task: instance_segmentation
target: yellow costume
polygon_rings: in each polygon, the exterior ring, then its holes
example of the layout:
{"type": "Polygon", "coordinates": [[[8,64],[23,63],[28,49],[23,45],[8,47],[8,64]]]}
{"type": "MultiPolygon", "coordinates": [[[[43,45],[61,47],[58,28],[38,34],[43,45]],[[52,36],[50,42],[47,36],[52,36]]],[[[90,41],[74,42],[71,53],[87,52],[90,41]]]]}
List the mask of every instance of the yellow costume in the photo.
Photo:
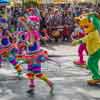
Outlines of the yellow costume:
{"type": "MultiPolygon", "coordinates": [[[[84,18],[80,19],[79,23],[81,27],[82,29],[83,27],[83,29],[87,34],[86,36],[78,40],[73,41],[73,43],[71,44],[75,45],[79,43],[86,43],[86,45],[88,52],[89,56],[87,65],[89,66],[87,66],[89,70],[90,70],[92,74],[92,79],[94,80],[89,80],[88,83],[92,85],[95,85],[96,83],[100,83],[100,76],[98,63],[100,58],[100,35],[94,24],[93,20],[95,21],[96,16],[95,19],[93,16],[89,15],[88,19],[86,15],[84,18]]],[[[99,20],[99,18],[96,19],[99,20]]]]}

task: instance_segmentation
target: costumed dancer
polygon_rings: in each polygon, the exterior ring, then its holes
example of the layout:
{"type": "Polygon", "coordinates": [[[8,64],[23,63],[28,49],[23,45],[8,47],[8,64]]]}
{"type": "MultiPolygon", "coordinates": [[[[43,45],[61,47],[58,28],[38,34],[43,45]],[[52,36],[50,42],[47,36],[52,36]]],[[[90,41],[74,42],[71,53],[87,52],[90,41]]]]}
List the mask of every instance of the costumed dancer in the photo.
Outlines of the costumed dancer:
{"type": "MultiPolygon", "coordinates": [[[[78,65],[85,65],[86,64],[86,60],[85,62],[83,53],[85,52],[87,55],[88,52],[87,51],[86,44],[85,43],[81,43],[78,48],[78,53],[79,59],[76,61],[74,61],[74,64],[78,65]]],[[[76,26],[75,30],[72,35],[72,40],[77,39],[79,39],[85,36],[87,34],[84,32],[83,31],[79,26],[77,22],[75,25],[75,28],[76,26]]],[[[82,67],[83,67],[84,66],[82,66],[82,67]]]]}
{"type": "Polygon", "coordinates": [[[16,58],[12,53],[12,50],[16,47],[12,46],[14,44],[12,43],[14,39],[13,38],[11,35],[11,34],[8,30],[8,26],[9,28],[8,23],[8,18],[6,9],[2,11],[4,11],[4,13],[2,14],[0,14],[1,15],[0,18],[0,24],[1,28],[0,29],[1,29],[0,34],[0,65],[4,60],[8,60],[8,62],[12,64],[14,67],[15,65],[15,67],[17,74],[18,78],[21,74],[21,70],[22,71],[21,67],[17,61],[16,58]]]}
{"type": "Polygon", "coordinates": [[[14,51],[16,47],[13,45],[15,45],[13,41],[15,41],[15,38],[14,40],[12,36],[7,29],[6,29],[4,30],[3,30],[1,38],[1,47],[0,45],[1,49],[0,47],[1,50],[0,51],[1,55],[0,55],[2,59],[2,60],[0,61],[5,61],[3,59],[8,60],[8,62],[12,64],[14,66],[16,67],[14,67],[17,73],[17,78],[20,78],[22,70],[21,66],[16,59],[16,55],[15,57],[16,51],[14,51]]]}
{"type": "MultiPolygon", "coordinates": [[[[0,41],[2,40],[3,27],[1,25],[0,28],[0,41]]],[[[3,63],[2,55],[0,55],[0,69],[2,66],[2,61],[3,63]]],[[[0,42],[0,48],[1,50],[2,48],[2,46],[0,42]]]]}
{"type": "Polygon", "coordinates": [[[100,83],[100,75],[99,68],[98,64],[100,59],[100,36],[98,31],[95,25],[94,26],[95,20],[95,19],[98,20],[100,20],[97,15],[93,13],[91,14],[90,14],[86,16],[83,18],[82,17],[80,21],[80,25],[83,29],[85,33],[86,31],[87,35],[86,36],[78,40],[73,41],[73,43],[71,44],[75,45],[81,43],[86,43],[86,45],[89,57],[88,60],[87,66],[90,71],[91,71],[92,75],[92,80],[89,80],[87,81],[89,85],[97,85],[95,84],[100,83]]]}
{"type": "MultiPolygon", "coordinates": [[[[45,58],[44,54],[38,55],[37,51],[38,52],[40,53],[42,52],[40,46],[40,36],[38,32],[37,32],[35,27],[30,24],[30,22],[31,21],[33,22],[37,22],[41,21],[39,19],[39,17],[35,16],[32,17],[32,16],[28,18],[28,27],[25,24],[26,21],[22,18],[22,21],[20,18],[20,20],[25,26],[25,28],[26,26],[28,30],[26,35],[25,38],[26,36],[27,47],[27,51],[26,55],[31,58],[27,59],[29,58],[25,59],[27,60],[28,67],[28,71],[27,75],[29,82],[29,88],[27,92],[27,93],[32,94],[34,93],[35,85],[34,80],[35,82],[35,77],[36,77],[46,82],[50,88],[50,91],[52,94],[53,90],[53,84],[43,72],[42,74],[41,67],[43,66],[40,64],[46,60],[46,56],[45,58]],[[38,56],[36,58],[32,58],[32,55],[38,56]],[[29,18],[30,20],[29,22],[29,18]]],[[[47,56],[47,53],[46,54],[47,56]]]]}
{"type": "MultiPolygon", "coordinates": [[[[1,15],[0,18],[0,41],[2,40],[3,29],[5,28],[6,29],[8,27],[7,20],[8,19],[4,18],[4,14],[0,14],[1,15]]],[[[1,66],[3,61],[1,54],[0,57],[0,67],[3,67],[1,66]]],[[[2,48],[2,46],[0,42],[0,48],[1,50],[2,48]]]]}

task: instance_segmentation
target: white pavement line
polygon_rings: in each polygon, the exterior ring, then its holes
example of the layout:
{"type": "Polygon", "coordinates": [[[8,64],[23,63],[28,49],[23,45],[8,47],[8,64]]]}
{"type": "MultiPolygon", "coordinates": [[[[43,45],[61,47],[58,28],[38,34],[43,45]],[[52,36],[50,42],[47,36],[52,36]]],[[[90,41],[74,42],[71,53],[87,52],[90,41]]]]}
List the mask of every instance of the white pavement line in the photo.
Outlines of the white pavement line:
{"type": "Polygon", "coordinates": [[[1,68],[0,70],[0,74],[7,75],[13,75],[14,74],[14,70],[9,70],[1,68]]]}
{"type": "Polygon", "coordinates": [[[52,77],[54,78],[49,78],[50,80],[55,81],[64,81],[66,79],[63,77],[52,77]]]}
{"type": "Polygon", "coordinates": [[[86,89],[88,90],[81,88],[77,88],[76,86],[76,91],[84,94],[90,96],[94,98],[100,98],[100,90],[92,89],[94,90],[90,90],[86,89]]]}
{"type": "MultiPolygon", "coordinates": [[[[54,77],[52,78],[48,78],[52,81],[64,81],[66,79],[63,77],[54,77]]],[[[25,72],[22,76],[27,79],[29,77],[27,77],[25,72]]]]}
{"type": "Polygon", "coordinates": [[[88,73],[81,71],[74,71],[70,70],[72,71],[68,70],[67,73],[71,73],[77,75],[88,75],[88,73]]]}

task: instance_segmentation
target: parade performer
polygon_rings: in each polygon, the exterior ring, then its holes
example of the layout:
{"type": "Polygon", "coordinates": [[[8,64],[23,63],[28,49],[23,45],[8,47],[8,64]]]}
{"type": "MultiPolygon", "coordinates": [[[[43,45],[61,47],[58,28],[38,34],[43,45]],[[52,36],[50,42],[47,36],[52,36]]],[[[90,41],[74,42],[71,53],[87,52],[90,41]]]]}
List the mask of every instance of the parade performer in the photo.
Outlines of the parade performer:
{"type": "Polygon", "coordinates": [[[96,15],[97,14],[91,13],[93,14],[87,14],[87,16],[83,16],[85,17],[81,18],[80,23],[81,28],[85,31],[84,32],[88,33],[87,34],[86,36],[78,40],[73,41],[73,43],[71,44],[75,45],[81,43],[86,43],[86,45],[89,57],[88,60],[87,66],[90,71],[91,71],[92,75],[92,80],[88,80],[88,82],[87,80],[88,84],[93,85],[97,85],[95,84],[100,83],[100,76],[98,62],[99,64],[100,54],[100,36],[98,31],[95,25],[94,26],[95,20],[95,19],[98,20],[100,20],[96,15]]]}
{"type": "MultiPolygon", "coordinates": [[[[2,38],[3,28],[4,27],[0,26],[0,42],[2,38]]],[[[3,60],[1,54],[0,56],[0,67],[1,69],[2,65],[3,60]]],[[[0,46],[0,50],[2,47],[3,46],[0,46]]]]}
{"type": "Polygon", "coordinates": [[[16,49],[15,45],[16,43],[14,42],[16,42],[11,33],[10,33],[8,28],[9,28],[8,22],[8,18],[6,8],[5,10],[3,9],[1,10],[5,13],[0,14],[1,15],[0,18],[0,65],[3,61],[7,61],[14,66],[15,71],[16,69],[17,74],[18,75],[16,75],[18,79],[20,78],[22,70],[21,66],[16,59],[15,53],[16,55],[15,47],[16,49]]]}
{"type": "Polygon", "coordinates": [[[53,91],[53,84],[43,72],[42,74],[41,67],[42,67],[41,63],[45,62],[47,59],[47,52],[46,52],[42,50],[41,52],[40,41],[40,36],[38,32],[37,31],[33,25],[32,27],[33,23],[31,25],[30,21],[37,22],[39,21],[39,17],[33,16],[32,18],[32,16],[28,18],[28,22],[27,23],[27,19],[22,18],[18,20],[20,21],[24,24],[23,25],[25,25],[26,28],[27,26],[26,30],[27,28],[27,33],[25,37],[26,43],[27,45],[26,50],[27,48],[26,55],[22,57],[20,57],[20,55],[16,58],[20,59],[20,58],[25,60],[27,61],[28,71],[27,75],[26,75],[29,81],[29,91],[28,89],[27,93],[32,94],[34,93],[35,84],[34,83],[35,77],[39,78],[47,83],[51,89],[50,90],[51,94],[53,91]],[[25,24],[28,24],[28,26],[26,25],[25,24]]]}
{"type": "Polygon", "coordinates": [[[20,78],[22,70],[21,66],[16,59],[16,56],[14,54],[16,54],[16,51],[15,53],[12,51],[14,51],[16,47],[14,45],[16,44],[12,44],[15,42],[12,42],[16,40],[15,39],[14,40],[11,34],[12,33],[8,33],[10,32],[6,29],[3,29],[2,33],[1,38],[0,53],[0,59],[1,57],[0,62],[1,64],[2,62],[2,61],[6,60],[14,66],[16,67],[14,67],[17,73],[17,78],[20,78]]]}
{"type": "MultiPolygon", "coordinates": [[[[74,61],[74,64],[78,65],[85,65],[86,63],[85,59],[84,61],[84,57],[83,53],[85,52],[87,55],[87,51],[86,44],[85,43],[81,43],[79,46],[78,50],[78,54],[79,58],[77,61],[74,61]]],[[[72,40],[77,39],[79,39],[85,36],[86,35],[84,31],[83,33],[83,31],[76,22],[75,26],[76,26],[74,33],[72,35],[72,40]]],[[[80,66],[82,67],[84,66],[80,66]]]]}

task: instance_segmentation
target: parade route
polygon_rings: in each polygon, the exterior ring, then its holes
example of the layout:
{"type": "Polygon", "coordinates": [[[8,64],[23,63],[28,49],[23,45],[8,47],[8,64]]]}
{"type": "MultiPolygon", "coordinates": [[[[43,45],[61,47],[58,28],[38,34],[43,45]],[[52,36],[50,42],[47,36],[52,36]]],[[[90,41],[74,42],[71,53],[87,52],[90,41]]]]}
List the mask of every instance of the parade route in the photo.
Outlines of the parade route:
{"type": "Polygon", "coordinates": [[[36,80],[36,87],[35,94],[32,96],[27,95],[26,90],[27,92],[27,80],[7,80],[7,78],[13,76],[15,72],[14,71],[12,66],[10,65],[5,64],[4,63],[3,68],[0,69],[0,100],[100,100],[100,94],[99,96],[100,90],[100,86],[91,86],[87,85],[86,80],[89,79],[90,75],[90,72],[86,69],[81,68],[73,64],[73,62],[76,58],[77,60],[77,56],[66,56],[66,55],[77,55],[76,50],[77,52],[77,48],[69,45],[59,45],[55,46],[51,46],[56,50],[53,50],[49,49],[49,54],[58,55],[65,55],[65,56],[66,57],[54,57],[50,58],[53,59],[60,63],[51,62],[49,61],[44,64],[43,70],[53,82],[54,84],[54,94],[53,96],[49,94],[49,89],[45,83],[37,79],[36,80]]]}
{"type": "Polygon", "coordinates": [[[0,100],[100,100],[100,0],[0,0],[0,100]]]}

